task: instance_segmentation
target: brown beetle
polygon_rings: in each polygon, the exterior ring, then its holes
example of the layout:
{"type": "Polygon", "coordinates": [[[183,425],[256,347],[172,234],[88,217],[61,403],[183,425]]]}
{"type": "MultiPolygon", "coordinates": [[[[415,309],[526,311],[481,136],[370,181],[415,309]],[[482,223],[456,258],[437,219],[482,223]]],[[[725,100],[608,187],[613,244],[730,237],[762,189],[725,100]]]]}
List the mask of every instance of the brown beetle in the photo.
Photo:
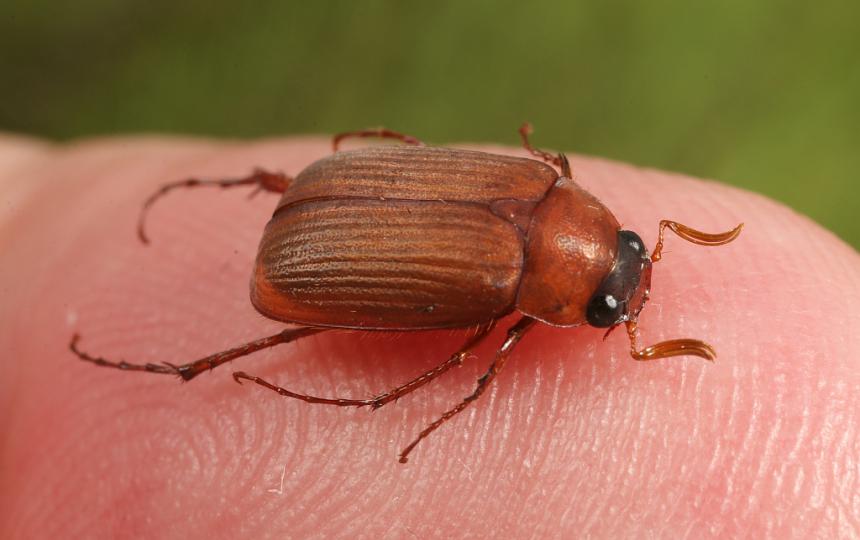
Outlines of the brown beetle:
{"type": "Polygon", "coordinates": [[[517,310],[523,317],[508,330],[507,337],[472,394],[427,427],[400,454],[401,463],[421,440],[479,397],[502,369],[514,347],[537,321],[566,328],[586,324],[611,330],[624,322],[631,342],[631,355],[638,361],[693,354],[713,361],[716,355],[710,346],[696,339],[675,339],[640,349],[635,336],[638,315],[648,298],[652,263],[660,259],[666,227],[688,241],[707,246],[726,244],[738,236],[742,226],[721,234],[706,234],[671,221],[660,221],[657,244],[650,257],[639,235],[622,229],[610,211],[573,181],[567,157],[532,148],[528,141],[529,124],[520,127],[524,148],[542,161],[466,150],[428,147],[416,138],[383,129],[344,133],[334,137],[334,154],[310,165],[294,178],[259,170],[245,179],[206,181],[190,179],[165,185],[145,202],[139,223],[139,236],[145,244],[144,223],[146,212],[155,200],[174,188],[207,185],[226,187],[249,185],[282,195],[260,243],[251,285],[251,300],[256,309],[266,317],[299,326],[187,364],[130,364],[90,356],[78,349],[78,335],[73,336],[70,349],[83,360],[119,369],[178,375],[185,381],[235,358],[333,328],[396,331],[478,327],[463,347],[438,366],[394,390],[366,400],[322,398],[295,393],[243,372],[234,372],[235,381],[250,380],[280,394],[312,403],[378,408],[422,386],[461,363],[470,350],[484,340],[499,319],[517,310]],[[372,147],[351,151],[338,151],[338,144],[347,137],[377,137],[398,139],[406,145],[372,147]]]}

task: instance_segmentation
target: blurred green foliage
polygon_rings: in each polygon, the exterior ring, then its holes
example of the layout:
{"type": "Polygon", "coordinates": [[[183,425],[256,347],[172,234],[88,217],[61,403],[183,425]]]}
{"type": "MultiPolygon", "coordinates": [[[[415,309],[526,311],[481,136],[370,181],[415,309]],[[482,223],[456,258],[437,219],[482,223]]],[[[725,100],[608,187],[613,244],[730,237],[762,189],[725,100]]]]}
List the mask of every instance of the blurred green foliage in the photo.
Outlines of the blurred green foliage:
{"type": "Polygon", "coordinates": [[[815,218],[857,247],[860,243],[858,172],[860,164],[860,2],[784,2],[776,0],[667,1],[473,2],[326,1],[224,3],[198,0],[182,1],[79,0],[67,3],[7,0],[0,8],[0,128],[62,139],[89,135],[146,131],[191,133],[235,137],[334,131],[381,125],[413,133],[431,141],[488,141],[517,144],[515,128],[526,118],[537,126],[539,144],[715,178],[770,195],[815,218]]]}

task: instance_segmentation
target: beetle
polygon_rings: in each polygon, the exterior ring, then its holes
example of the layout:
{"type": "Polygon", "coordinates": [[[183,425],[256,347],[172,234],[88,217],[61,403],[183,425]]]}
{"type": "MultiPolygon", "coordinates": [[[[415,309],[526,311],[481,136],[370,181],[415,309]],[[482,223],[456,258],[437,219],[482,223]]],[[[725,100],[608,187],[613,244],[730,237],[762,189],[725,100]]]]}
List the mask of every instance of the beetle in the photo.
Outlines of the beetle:
{"type": "Polygon", "coordinates": [[[460,349],[436,367],[399,387],[370,399],[335,399],[299,394],[242,371],[232,373],[236,382],[250,381],[283,395],[310,403],[379,408],[419,388],[459,364],[488,335],[500,319],[516,311],[522,316],[512,327],[472,393],[425,428],[399,455],[402,464],[418,443],[481,396],[503,368],[518,342],[538,323],[561,327],[589,325],[610,330],[624,324],[630,341],[630,355],[637,360],[651,360],[689,354],[712,360],[717,356],[711,346],[696,339],[674,339],[640,349],[637,340],[637,319],[649,296],[652,264],[660,260],[666,229],[690,242],[713,247],[733,241],[744,224],[726,232],[711,235],[670,220],[660,221],[656,246],[649,254],[638,234],[623,229],[608,208],[574,181],[567,157],[530,146],[531,125],[525,123],[519,130],[523,146],[535,159],[424,145],[418,138],[382,128],[341,133],[333,138],[333,154],[311,164],[295,177],[258,169],[245,178],[214,180],[187,179],[164,185],[144,202],[138,224],[139,239],[146,244],[145,218],[153,203],[172,189],[205,186],[232,187],[247,186],[281,195],[260,242],[251,282],[251,303],[263,316],[292,325],[282,332],[184,364],[135,364],[92,356],[78,348],[79,336],[73,335],[69,348],[82,360],[117,369],[177,375],[186,381],[236,358],[332,329],[379,331],[412,331],[447,328],[477,328],[460,349]],[[340,152],[341,141],[359,137],[376,137],[403,142],[340,152]]]}

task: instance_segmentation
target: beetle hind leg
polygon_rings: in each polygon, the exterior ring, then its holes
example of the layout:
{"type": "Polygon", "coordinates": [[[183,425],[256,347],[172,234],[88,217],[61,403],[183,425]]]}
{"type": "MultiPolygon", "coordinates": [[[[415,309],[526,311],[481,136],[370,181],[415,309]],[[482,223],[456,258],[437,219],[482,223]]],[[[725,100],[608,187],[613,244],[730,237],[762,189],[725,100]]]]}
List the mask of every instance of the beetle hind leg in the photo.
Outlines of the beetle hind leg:
{"type": "Polygon", "coordinates": [[[227,350],[216,353],[186,364],[176,365],[166,362],[159,364],[154,363],[138,364],[130,363],[123,360],[117,361],[108,360],[101,357],[95,357],[81,350],[78,346],[80,335],[74,334],[68,348],[82,360],[103,367],[110,367],[126,371],[141,371],[161,374],[176,375],[187,381],[206,371],[211,370],[225,363],[260,350],[287,343],[324,331],[324,328],[304,327],[288,329],[269,337],[259,339],[227,350]]]}
{"type": "Polygon", "coordinates": [[[204,180],[196,178],[190,178],[168,183],[163,185],[145,201],[139,215],[138,224],[138,236],[142,243],[148,244],[149,240],[145,230],[146,219],[149,210],[154,203],[169,192],[178,188],[194,188],[204,186],[211,186],[223,188],[228,188],[242,186],[256,186],[255,190],[251,192],[250,197],[261,191],[266,191],[274,193],[284,193],[293,179],[280,172],[270,172],[257,167],[249,176],[234,179],[204,180]]]}
{"type": "Polygon", "coordinates": [[[398,140],[407,145],[423,146],[426,144],[415,137],[380,127],[376,128],[340,133],[334,136],[332,142],[334,152],[338,151],[342,141],[352,138],[367,138],[371,137],[375,138],[392,139],[398,140]]]}
{"type": "Polygon", "coordinates": [[[484,340],[495,326],[495,320],[488,324],[478,327],[477,332],[467,340],[463,346],[443,363],[408,382],[392,390],[368,399],[325,398],[297,393],[275,385],[259,377],[253,376],[243,372],[234,372],[233,376],[237,383],[247,380],[269,389],[284,397],[288,397],[314,404],[323,404],[339,406],[368,407],[375,410],[410,393],[427,384],[452,368],[461,364],[471,350],[484,340]]]}

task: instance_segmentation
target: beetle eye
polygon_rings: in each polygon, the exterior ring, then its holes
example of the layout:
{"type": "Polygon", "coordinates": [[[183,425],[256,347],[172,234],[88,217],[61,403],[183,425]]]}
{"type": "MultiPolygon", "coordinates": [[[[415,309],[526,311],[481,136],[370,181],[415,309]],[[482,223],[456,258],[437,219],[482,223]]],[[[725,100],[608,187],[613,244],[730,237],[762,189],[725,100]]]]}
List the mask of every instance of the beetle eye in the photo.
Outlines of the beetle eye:
{"type": "Polygon", "coordinates": [[[617,323],[622,317],[625,311],[625,302],[621,302],[613,295],[609,294],[593,296],[589,302],[586,314],[588,323],[592,326],[604,328],[609,327],[617,323]]]}
{"type": "Polygon", "coordinates": [[[647,250],[644,245],[640,237],[632,231],[623,230],[619,232],[619,242],[625,242],[630,249],[630,250],[641,258],[647,258],[648,256],[647,250]]]}

